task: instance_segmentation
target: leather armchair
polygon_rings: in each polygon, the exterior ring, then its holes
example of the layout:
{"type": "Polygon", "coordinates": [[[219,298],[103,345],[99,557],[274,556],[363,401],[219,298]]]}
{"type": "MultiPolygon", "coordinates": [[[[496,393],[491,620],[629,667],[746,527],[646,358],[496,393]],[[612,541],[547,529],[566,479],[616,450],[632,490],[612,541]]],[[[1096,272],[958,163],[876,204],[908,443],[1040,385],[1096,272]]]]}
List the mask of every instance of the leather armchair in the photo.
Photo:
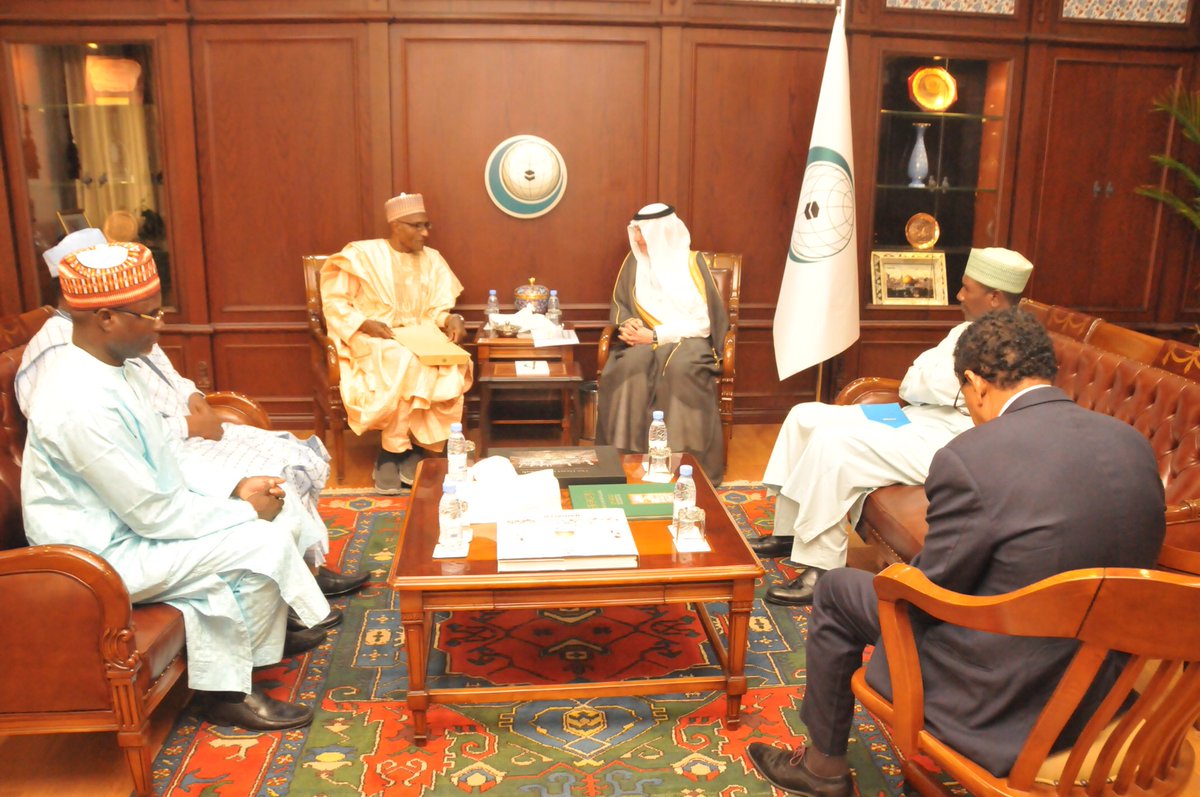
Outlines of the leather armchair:
{"type": "MultiPolygon", "coordinates": [[[[734,386],[736,371],[736,349],[738,325],[740,310],[740,288],[742,261],[742,254],[703,252],[726,307],[729,321],[729,327],[722,343],[722,371],[714,381],[714,389],[719,406],[722,427],[725,438],[725,455],[727,460],[733,429],[734,386]]],[[[597,377],[603,372],[617,327],[610,324],[604,328],[599,341],[597,356],[597,377]]]]}
{"type": "MultiPolygon", "coordinates": [[[[103,558],[81,548],[65,545],[27,546],[22,521],[20,497],[20,470],[26,427],[12,388],[24,346],[54,311],[48,306],[0,320],[0,605],[7,608],[0,616],[0,735],[114,731],[125,754],[138,797],[153,795],[151,769],[154,751],[147,746],[151,714],[186,671],[184,624],[179,611],[165,604],[132,605],[122,579],[103,558]]],[[[210,395],[209,400],[228,421],[267,421],[262,407],[245,396],[231,393],[210,395]]]]}

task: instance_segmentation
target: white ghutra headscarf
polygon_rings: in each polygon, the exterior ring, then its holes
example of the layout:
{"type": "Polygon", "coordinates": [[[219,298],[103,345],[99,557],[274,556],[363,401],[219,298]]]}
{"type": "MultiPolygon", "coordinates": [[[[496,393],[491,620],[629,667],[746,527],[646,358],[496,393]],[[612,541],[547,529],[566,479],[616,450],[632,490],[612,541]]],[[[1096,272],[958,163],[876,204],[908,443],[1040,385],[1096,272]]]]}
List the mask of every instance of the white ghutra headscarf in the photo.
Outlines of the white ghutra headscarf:
{"type": "Polygon", "coordinates": [[[698,285],[691,269],[691,240],[689,231],[670,205],[655,203],[638,210],[630,224],[628,232],[632,252],[636,260],[635,285],[635,299],[638,306],[660,323],[656,328],[660,342],[672,342],[683,337],[708,337],[710,330],[708,310],[702,285],[698,285]],[[646,243],[647,253],[642,252],[634,237],[635,229],[639,231],[646,243]]]}

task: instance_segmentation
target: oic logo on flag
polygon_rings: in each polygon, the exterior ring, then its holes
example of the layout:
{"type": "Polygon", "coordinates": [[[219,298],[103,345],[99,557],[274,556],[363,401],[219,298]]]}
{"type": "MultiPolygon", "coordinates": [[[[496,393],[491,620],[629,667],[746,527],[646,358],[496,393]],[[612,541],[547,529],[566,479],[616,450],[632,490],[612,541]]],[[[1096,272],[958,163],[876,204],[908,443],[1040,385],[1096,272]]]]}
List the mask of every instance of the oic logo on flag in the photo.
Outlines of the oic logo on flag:
{"type": "Polygon", "coordinates": [[[522,134],[506,139],[493,150],[485,166],[485,186],[492,201],[504,213],[520,219],[530,219],[540,217],[554,208],[564,196],[567,179],[567,169],[561,154],[551,143],[537,136],[522,134]]]}
{"type": "Polygon", "coordinates": [[[788,260],[801,263],[820,262],[832,257],[847,247],[853,237],[855,218],[853,179],[848,162],[837,152],[825,147],[812,147],[810,151],[803,179],[798,211],[792,233],[788,260]]]}

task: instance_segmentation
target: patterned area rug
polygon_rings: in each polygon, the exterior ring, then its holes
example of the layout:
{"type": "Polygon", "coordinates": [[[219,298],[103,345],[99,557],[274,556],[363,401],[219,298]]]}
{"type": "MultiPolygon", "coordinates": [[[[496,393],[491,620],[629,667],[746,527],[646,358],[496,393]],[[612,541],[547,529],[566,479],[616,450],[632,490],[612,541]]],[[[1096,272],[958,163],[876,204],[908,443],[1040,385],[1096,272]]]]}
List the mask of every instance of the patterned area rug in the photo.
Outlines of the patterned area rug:
{"type": "MultiPolygon", "coordinates": [[[[251,733],[201,723],[190,710],[182,713],[154,764],[155,788],[160,795],[331,797],[488,794],[492,797],[732,797],[781,794],[753,772],[744,750],[754,740],[794,745],[805,739],[798,711],[805,681],[804,641],[809,608],[787,609],[760,600],[767,586],[791,579],[789,568],[770,561],[751,620],[747,673],[751,688],[743,699],[742,724],[735,730],[723,726],[724,693],[711,693],[431,707],[429,744],[415,746],[403,692],[407,677],[401,621],[394,596],[382,585],[390,567],[407,498],[335,493],[322,498],[322,512],[331,528],[331,563],[346,572],[372,571],[374,581],[359,594],[335,600],[347,618],[323,646],[300,658],[259,672],[255,680],[275,696],[318,706],[312,727],[284,733],[251,733]]],[[[681,607],[630,607],[621,609],[487,612],[440,615],[431,658],[431,685],[460,686],[482,683],[546,683],[713,672],[720,667],[696,617],[681,607]]],[[[903,794],[900,774],[890,748],[872,719],[860,707],[849,752],[860,796],[895,797],[903,794]]],[[[759,485],[720,490],[732,517],[748,537],[771,530],[773,502],[759,485]]],[[[711,606],[715,616],[723,617],[724,607],[711,606]]]]}

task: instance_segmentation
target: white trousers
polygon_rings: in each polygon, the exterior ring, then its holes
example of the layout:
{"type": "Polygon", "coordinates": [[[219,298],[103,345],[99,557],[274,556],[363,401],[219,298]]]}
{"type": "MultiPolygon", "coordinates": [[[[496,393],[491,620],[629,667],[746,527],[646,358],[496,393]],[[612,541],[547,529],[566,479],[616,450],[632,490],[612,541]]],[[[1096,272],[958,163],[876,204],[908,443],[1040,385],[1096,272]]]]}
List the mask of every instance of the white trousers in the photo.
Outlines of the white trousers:
{"type": "Polygon", "coordinates": [[[971,423],[949,408],[936,408],[950,412],[931,415],[906,411],[912,422],[898,428],[867,419],[859,405],[842,406],[811,402],[794,406],[782,426],[762,481],[777,492],[774,534],[794,537],[791,559],[799,564],[828,569],[845,565],[849,529],[857,524],[864,499],[873,489],[893,484],[923,485],[934,453],[971,423]]]}

